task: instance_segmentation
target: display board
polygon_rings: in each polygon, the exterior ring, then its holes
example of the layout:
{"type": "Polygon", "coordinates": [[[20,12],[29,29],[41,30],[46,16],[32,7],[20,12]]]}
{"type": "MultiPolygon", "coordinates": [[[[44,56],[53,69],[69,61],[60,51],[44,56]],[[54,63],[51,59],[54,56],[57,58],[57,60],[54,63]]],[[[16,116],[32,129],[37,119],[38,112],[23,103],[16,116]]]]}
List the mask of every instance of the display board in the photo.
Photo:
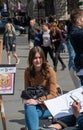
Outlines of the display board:
{"type": "Polygon", "coordinates": [[[9,95],[14,94],[15,84],[15,77],[16,69],[16,65],[14,64],[8,65],[10,64],[1,64],[0,67],[0,95],[9,95]]]}

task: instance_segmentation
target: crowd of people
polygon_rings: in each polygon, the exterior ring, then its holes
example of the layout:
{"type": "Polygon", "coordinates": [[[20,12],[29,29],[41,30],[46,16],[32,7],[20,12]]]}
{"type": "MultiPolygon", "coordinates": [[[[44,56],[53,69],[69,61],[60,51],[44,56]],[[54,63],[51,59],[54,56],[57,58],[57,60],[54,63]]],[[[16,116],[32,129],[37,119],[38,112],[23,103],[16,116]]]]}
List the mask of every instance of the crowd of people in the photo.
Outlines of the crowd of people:
{"type": "MultiPolygon", "coordinates": [[[[72,25],[69,24],[67,27],[66,34],[63,29],[57,26],[58,25],[54,22],[50,23],[51,24],[47,23],[44,22],[41,27],[41,28],[37,26],[35,28],[35,19],[30,20],[30,25],[28,31],[28,39],[30,47],[29,58],[29,66],[25,71],[25,78],[24,76],[25,82],[25,89],[29,86],[41,85],[47,89],[48,93],[47,99],[45,96],[44,96],[37,99],[30,99],[26,100],[24,105],[25,113],[25,117],[26,127],[30,130],[38,130],[39,124],[39,119],[41,118],[45,118],[51,115],[51,114],[48,110],[43,103],[44,100],[50,99],[57,97],[59,94],[57,90],[57,86],[56,81],[55,72],[57,72],[57,68],[58,60],[60,61],[62,66],[63,71],[66,67],[61,57],[60,56],[61,43],[64,37],[64,39],[65,39],[69,54],[69,70],[74,83],[76,88],[79,87],[83,86],[83,44],[82,46],[83,38],[83,10],[79,9],[77,10],[72,11],[71,16],[71,21],[72,25]],[[47,57],[47,53],[49,53],[53,63],[53,67],[52,67],[47,64],[48,60],[47,57]]],[[[52,129],[62,130],[60,129],[68,130],[72,130],[76,129],[82,130],[83,128],[83,116],[80,112],[81,107],[81,103],[77,102],[79,103],[74,102],[72,105],[73,115],[64,117],[60,119],[56,122],[47,127],[49,128],[47,129],[54,128],[52,129]]]]}
{"type": "Polygon", "coordinates": [[[31,19],[33,20],[30,20],[30,25],[28,31],[28,40],[30,48],[30,49],[34,46],[40,46],[43,50],[45,55],[46,61],[48,52],[53,62],[54,68],[56,72],[57,70],[58,60],[59,60],[62,66],[61,70],[63,70],[67,67],[66,66],[63,61],[60,55],[61,47],[62,43],[61,45],[61,42],[63,38],[61,29],[59,28],[55,22],[51,23],[46,23],[44,22],[41,27],[37,26],[35,28],[35,19],[31,19]]]}
{"type": "MultiPolygon", "coordinates": [[[[30,52],[29,50],[29,55],[28,60],[29,66],[25,69],[24,76],[24,89],[27,89],[27,87],[34,87],[38,85],[40,85],[45,88],[48,93],[47,97],[43,96],[38,98],[39,99],[28,99],[24,101],[25,119],[25,123],[28,130],[38,130],[39,124],[39,119],[41,118],[45,118],[49,116],[51,116],[51,114],[44,104],[44,101],[50,99],[58,97],[60,95],[57,89],[57,83],[56,76],[58,61],[60,61],[62,67],[61,70],[65,70],[66,66],[62,59],[60,55],[62,43],[65,41],[65,46],[66,44],[69,54],[69,60],[68,65],[70,74],[76,88],[83,86],[83,10],[79,9],[75,9],[77,10],[72,11],[70,19],[71,22],[67,23],[66,29],[61,22],[61,24],[57,25],[57,23],[51,19],[50,18],[50,22],[44,21],[41,26],[36,25],[36,23],[35,19],[30,19],[30,24],[28,28],[28,41],[30,52]],[[48,52],[53,63],[53,67],[48,64],[48,58],[47,56],[48,52]]],[[[53,128],[53,129],[62,130],[60,129],[69,130],[82,130],[83,128],[83,114],[79,112],[81,108],[81,104],[79,101],[78,103],[74,102],[72,105],[73,115],[64,117],[55,122],[49,126],[48,125],[48,129],[53,128]]],[[[4,47],[6,47],[7,54],[8,64],[11,64],[10,53],[11,52],[16,59],[16,63],[18,64],[20,59],[18,57],[16,53],[16,40],[15,31],[12,25],[13,24],[7,23],[6,28],[3,38],[3,43],[4,47]]]]}

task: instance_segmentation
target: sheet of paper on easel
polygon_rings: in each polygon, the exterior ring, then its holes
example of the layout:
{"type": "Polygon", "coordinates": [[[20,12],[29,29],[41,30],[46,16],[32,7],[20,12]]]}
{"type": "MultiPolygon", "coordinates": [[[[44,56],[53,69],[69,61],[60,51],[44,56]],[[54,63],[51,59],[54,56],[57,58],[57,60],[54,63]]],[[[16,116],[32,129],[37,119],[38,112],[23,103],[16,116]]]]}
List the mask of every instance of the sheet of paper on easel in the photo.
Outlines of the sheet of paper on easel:
{"type": "Polygon", "coordinates": [[[82,91],[83,93],[83,89],[81,86],[80,88],[73,90],[67,93],[53,99],[48,100],[44,101],[44,102],[48,109],[51,113],[54,118],[59,118],[64,116],[71,115],[73,114],[71,106],[74,101],[71,97],[72,96],[77,102],[81,102],[81,111],[79,112],[83,112],[83,95],[82,91]]]}

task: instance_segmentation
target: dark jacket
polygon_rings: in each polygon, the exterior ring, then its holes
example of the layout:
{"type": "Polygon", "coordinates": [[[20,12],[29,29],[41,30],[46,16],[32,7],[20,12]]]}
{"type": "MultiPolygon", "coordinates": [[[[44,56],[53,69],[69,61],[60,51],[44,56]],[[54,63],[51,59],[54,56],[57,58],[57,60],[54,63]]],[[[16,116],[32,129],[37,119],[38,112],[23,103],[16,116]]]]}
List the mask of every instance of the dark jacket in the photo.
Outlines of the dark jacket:
{"type": "Polygon", "coordinates": [[[57,123],[61,124],[61,125],[63,128],[63,130],[83,130],[83,114],[81,115],[76,119],[74,115],[71,115],[63,117],[55,122],[57,122],[57,123]]]}
{"type": "Polygon", "coordinates": [[[30,26],[29,25],[28,32],[28,41],[33,40],[34,40],[35,32],[34,33],[34,28],[33,28],[30,26]]]}
{"type": "Polygon", "coordinates": [[[70,40],[73,47],[76,55],[74,60],[76,68],[77,68],[77,72],[78,71],[81,69],[83,69],[83,28],[75,27],[76,26],[72,27],[71,31],[70,32],[70,40]]]}
{"type": "Polygon", "coordinates": [[[77,122],[80,130],[82,130],[83,128],[83,114],[81,115],[77,118],[77,122]]]}
{"type": "MultiPolygon", "coordinates": [[[[62,36],[62,32],[59,30],[57,30],[55,35],[51,34],[51,41],[52,43],[55,47],[55,53],[58,52],[60,52],[61,48],[61,42],[63,38],[62,36]],[[52,40],[57,40],[54,42],[52,42],[52,40]]],[[[53,32],[52,31],[52,33],[53,33],[53,32]]]]}
{"type": "Polygon", "coordinates": [[[42,33],[40,32],[37,34],[35,34],[34,39],[34,46],[41,46],[42,44],[42,33]]]}
{"type": "Polygon", "coordinates": [[[10,45],[11,47],[14,43],[16,46],[16,37],[15,32],[12,31],[8,32],[8,31],[4,33],[3,38],[3,47],[4,45],[7,49],[10,45]]]}

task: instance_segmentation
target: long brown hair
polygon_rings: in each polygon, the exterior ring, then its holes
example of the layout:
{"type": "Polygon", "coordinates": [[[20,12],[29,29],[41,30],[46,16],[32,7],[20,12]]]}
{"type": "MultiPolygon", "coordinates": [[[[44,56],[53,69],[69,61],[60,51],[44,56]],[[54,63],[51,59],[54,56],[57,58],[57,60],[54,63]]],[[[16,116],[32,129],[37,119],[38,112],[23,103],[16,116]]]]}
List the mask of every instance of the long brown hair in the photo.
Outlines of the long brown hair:
{"type": "Polygon", "coordinates": [[[33,61],[36,53],[38,52],[42,58],[42,63],[43,61],[42,65],[41,70],[42,75],[46,77],[48,71],[47,67],[48,69],[47,65],[48,66],[46,62],[44,53],[42,49],[38,46],[35,46],[37,47],[33,47],[30,51],[29,54],[29,58],[28,59],[30,72],[30,77],[35,77],[36,73],[35,69],[34,68],[33,61]]]}
{"type": "Polygon", "coordinates": [[[58,28],[56,23],[54,23],[56,22],[52,23],[51,29],[52,31],[52,35],[55,36],[60,29],[58,28]]]}

